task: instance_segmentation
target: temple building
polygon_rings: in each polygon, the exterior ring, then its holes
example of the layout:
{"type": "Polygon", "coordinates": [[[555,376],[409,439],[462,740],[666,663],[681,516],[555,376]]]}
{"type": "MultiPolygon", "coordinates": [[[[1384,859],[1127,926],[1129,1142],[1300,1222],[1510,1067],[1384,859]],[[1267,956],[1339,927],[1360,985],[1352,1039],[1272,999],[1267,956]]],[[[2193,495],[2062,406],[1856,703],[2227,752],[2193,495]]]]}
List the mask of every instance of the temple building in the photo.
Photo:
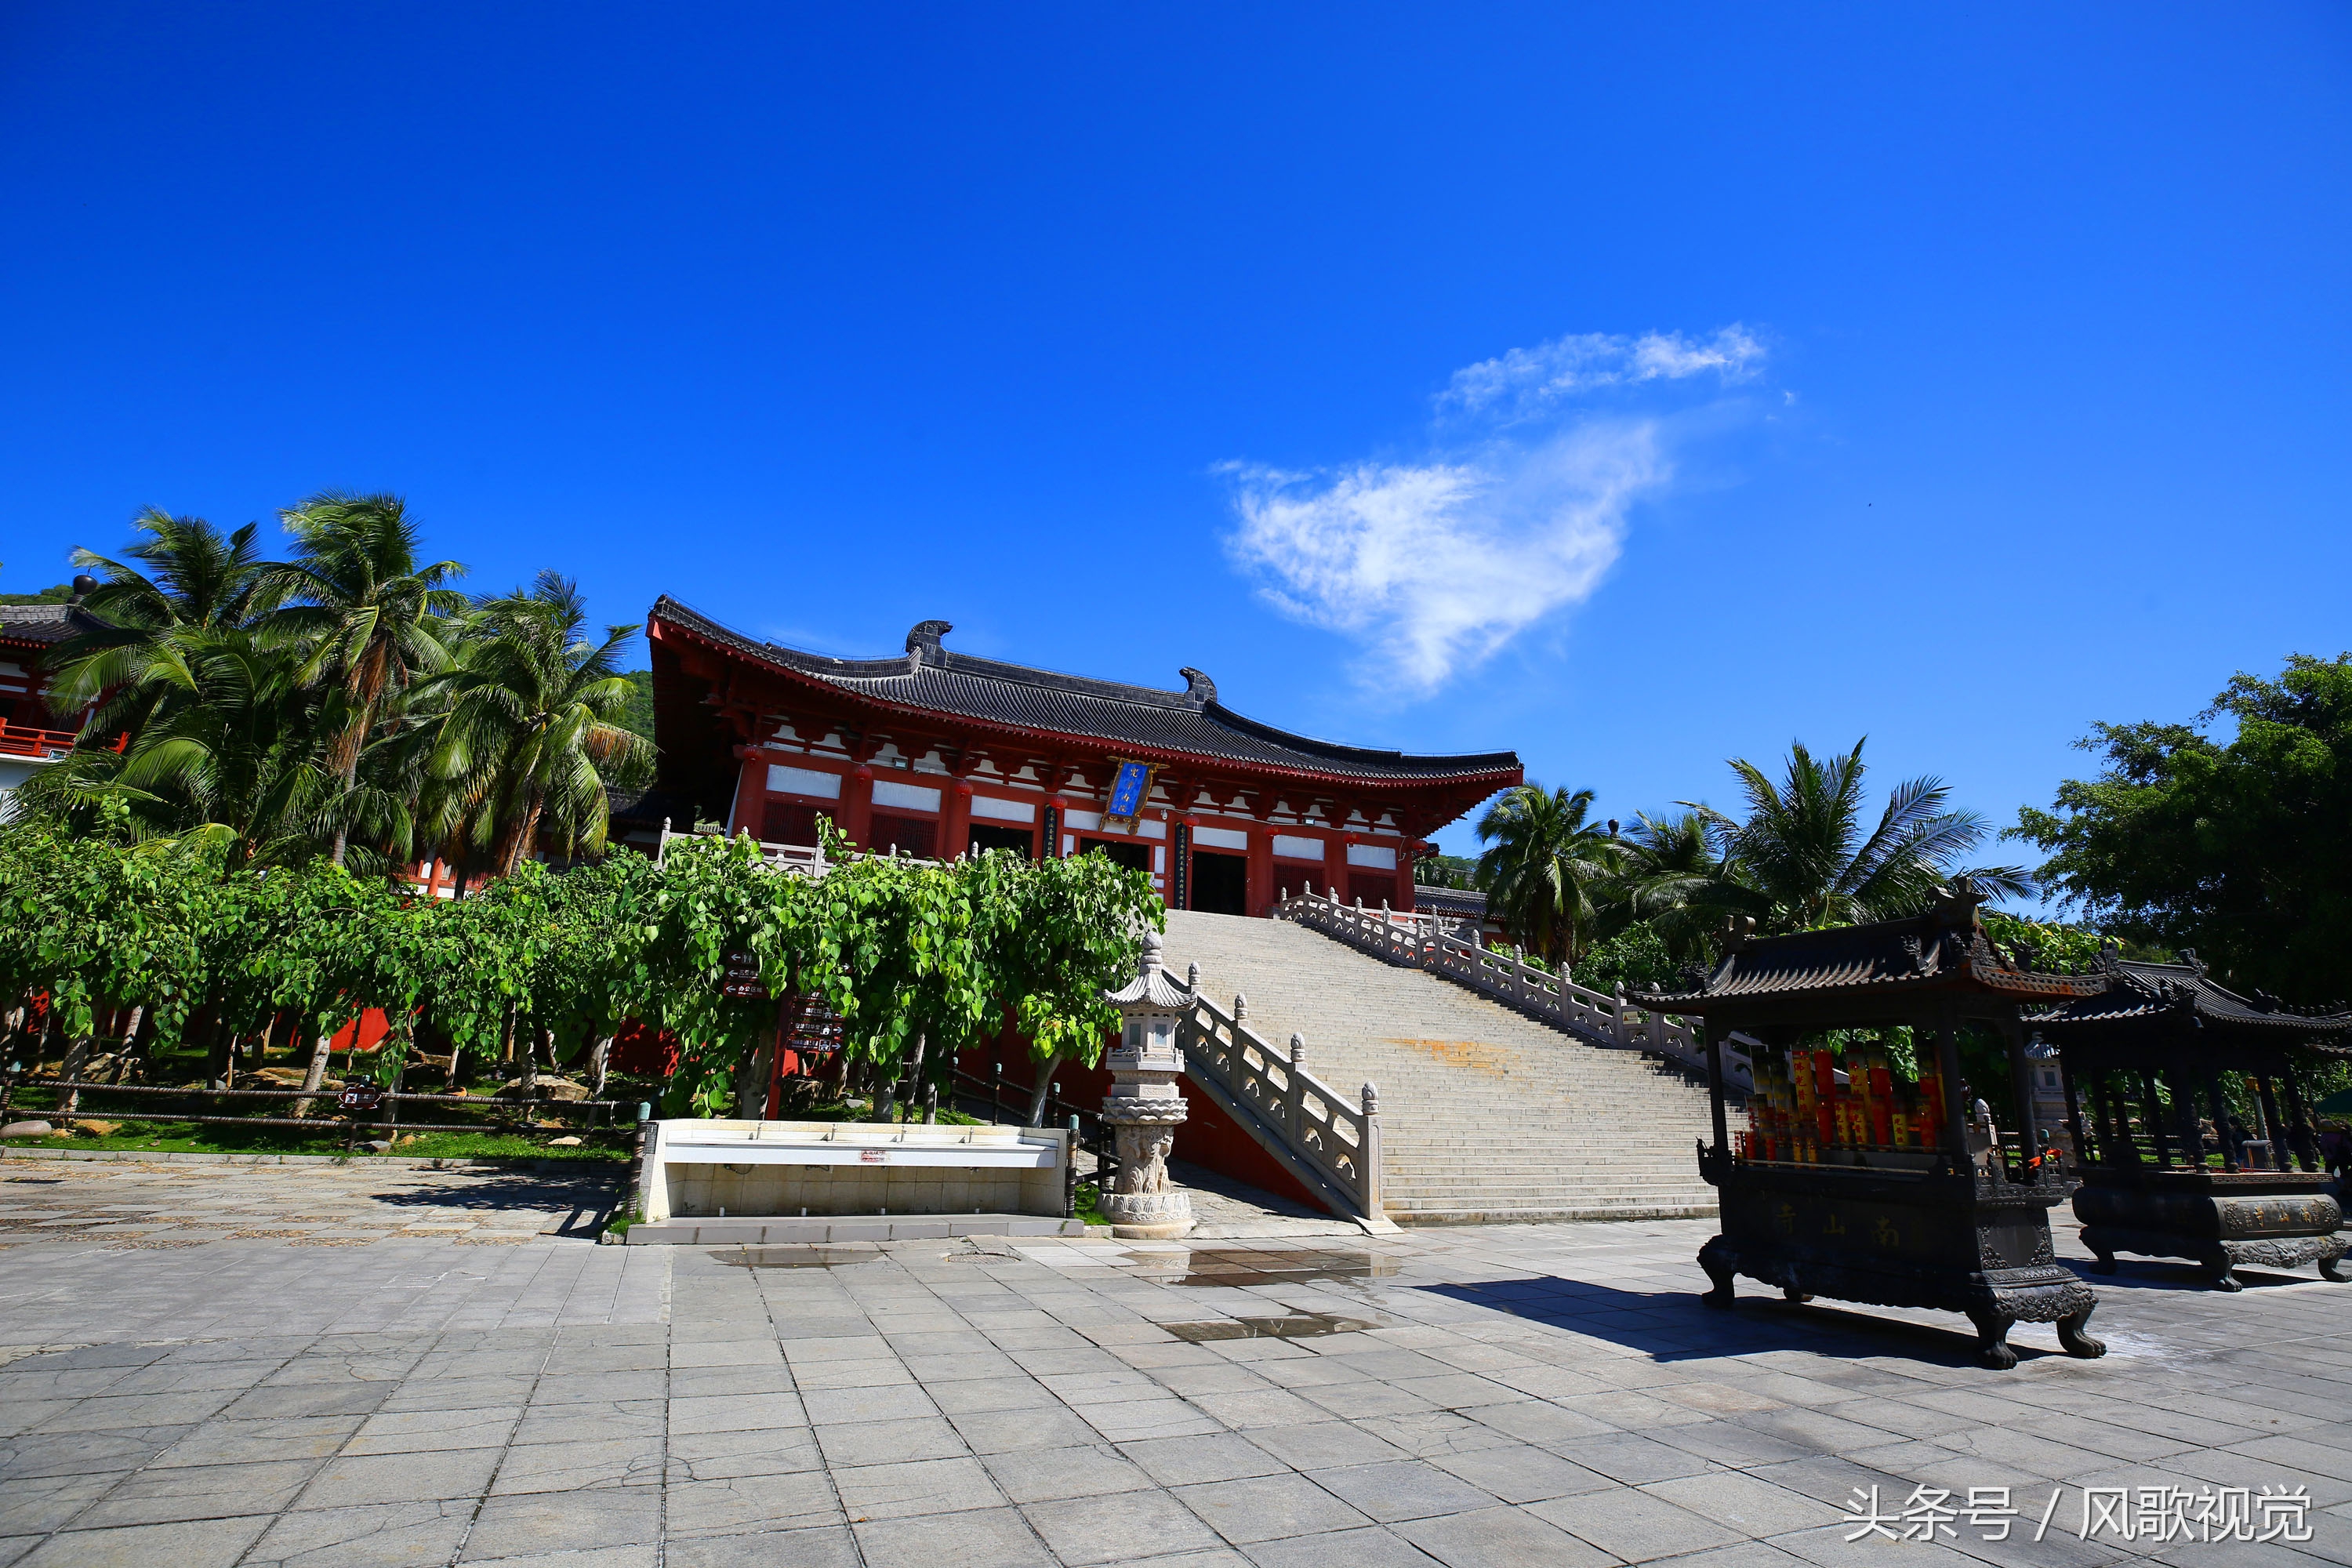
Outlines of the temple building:
{"type": "Polygon", "coordinates": [[[647,618],[660,772],[656,789],[627,815],[638,825],[715,821],[773,845],[813,844],[821,815],[866,849],[931,858],[1006,847],[1034,858],[1099,851],[1148,873],[1171,907],[1262,916],[1281,898],[1310,885],[1374,907],[1412,908],[1414,860],[1433,851],[1428,836],[1524,775],[1517,754],[1419,755],[1315,741],[1245,718],[1223,705],[1208,675],[1185,668],[1183,689],[1165,690],[1053,672],[947,650],[945,621],[917,624],[898,657],[840,660],[757,640],[730,630],[664,595],[647,618]]]}
{"type": "Polygon", "coordinates": [[[101,625],[80,607],[80,595],[97,586],[93,578],[77,577],[71,600],[0,605],[0,821],[8,819],[12,794],[43,767],[68,753],[87,713],[55,714],[47,704],[48,676],[43,662],[66,638],[101,625]]]}

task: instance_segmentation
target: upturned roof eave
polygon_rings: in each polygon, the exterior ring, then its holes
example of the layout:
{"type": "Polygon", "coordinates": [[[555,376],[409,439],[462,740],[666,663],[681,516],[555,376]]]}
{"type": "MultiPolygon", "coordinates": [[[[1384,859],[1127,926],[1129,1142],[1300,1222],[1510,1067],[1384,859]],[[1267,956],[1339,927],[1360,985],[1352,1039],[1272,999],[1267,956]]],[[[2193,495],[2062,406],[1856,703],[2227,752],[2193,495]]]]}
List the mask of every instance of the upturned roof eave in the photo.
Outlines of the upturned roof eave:
{"type": "MultiPolygon", "coordinates": [[[[1504,787],[1523,776],[1517,761],[1455,773],[1386,774],[1299,767],[1165,747],[1126,738],[1025,725],[983,716],[945,712],[860,691],[769,657],[764,650],[664,595],[652,614],[659,618],[666,605],[692,619],[662,617],[666,630],[693,637],[713,650],[747,660],[807,691],[883,714],[971,729],[1030,742],[1058,742],[1100,749],[1103,754],[1142,761],[1196,765],[1206,760],[1222,771],[1270,779],[1338,785],[1358,790],[1391,792],[1438,786],[1504,787]]],[[[1283,735],[1282,744],[1307,741],[1255,721],[1245,721],[1265,739],[1283,735]]],[[[1398,753],[1404,763],[1445,761],[1398,753]]],[[[1485,763],[1487,755],[1473,753],[1473,759],[1485,763]]]]}

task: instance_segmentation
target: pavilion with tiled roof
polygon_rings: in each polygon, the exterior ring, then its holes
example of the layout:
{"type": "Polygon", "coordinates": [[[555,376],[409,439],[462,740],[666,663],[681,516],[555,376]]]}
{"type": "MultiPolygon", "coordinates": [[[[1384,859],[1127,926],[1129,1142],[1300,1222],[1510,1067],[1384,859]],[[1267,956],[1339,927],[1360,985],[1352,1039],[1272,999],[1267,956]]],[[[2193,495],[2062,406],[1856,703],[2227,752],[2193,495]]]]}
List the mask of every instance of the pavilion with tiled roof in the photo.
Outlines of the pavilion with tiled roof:
{"type": "Polygon", "coordinates": [[[1149,872],[1171,906],[1262,915],[1282,897],[1308,886],[1410,910],[1413,859],[1431,851],[1427,836],[1524,775],[1514,752],[1422,755],[1318,741],[1251,719],[1223,705],[1208,675],[1185,668],[1182,689],[1162,689],[1055,672],[948,650],[946,621],[918,623],[898,657],[843,660],[747,637],[664,595],[647,618],[661,775],[638,812],[717,821],[774,844],[809,844],[823,814],[862,847],[931,857],[998,847],[1049,857],[1098,849],[1149,872]]]}

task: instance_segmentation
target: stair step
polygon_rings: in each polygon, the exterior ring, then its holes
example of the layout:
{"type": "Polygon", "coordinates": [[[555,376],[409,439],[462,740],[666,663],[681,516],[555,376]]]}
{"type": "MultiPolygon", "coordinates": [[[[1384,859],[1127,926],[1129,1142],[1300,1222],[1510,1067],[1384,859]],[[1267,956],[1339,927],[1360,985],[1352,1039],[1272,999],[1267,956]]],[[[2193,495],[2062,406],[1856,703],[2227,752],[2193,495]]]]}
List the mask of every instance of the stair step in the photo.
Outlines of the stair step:
{"type": "Polygon", "coordinates": [[[1176,972],[1198,962],[1204,991],[1228,1008],[1236,991],[1248,996],[1247,1023],[1280,1060],[1294,1032],[1307,1038],[1306,1068],[1337,1100],[1352,1103],[1358,1085],[1376,1083],[1381,1094],[1384,1201],[1395,1220],[1415,1224],[1696,1216],[1716,1213],[1715,1193],[1698,1178],[1693,1145],[1712,1126],[1705,1087],[1653,1055],[1591,1044],[1431,973],[1389,964],[1292,922],[1171,911],[1168,958],[1176,972]]]}

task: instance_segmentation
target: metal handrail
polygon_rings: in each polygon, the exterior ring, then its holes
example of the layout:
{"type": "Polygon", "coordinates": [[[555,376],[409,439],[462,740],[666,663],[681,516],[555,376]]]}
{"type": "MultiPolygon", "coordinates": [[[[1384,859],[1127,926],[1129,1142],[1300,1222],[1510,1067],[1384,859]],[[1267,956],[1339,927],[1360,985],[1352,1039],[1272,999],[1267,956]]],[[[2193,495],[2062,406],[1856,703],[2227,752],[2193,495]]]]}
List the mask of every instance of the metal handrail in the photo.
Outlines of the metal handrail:
{"type": "MultiPolygon", "coordinates": [[[[1461,921],[1430,914],[1365,909],[1360,900],[1352,908],[1309,888],[1282,900],[1272,912],[1401,966],[1424,969],[1488,995],[1595,1047],[1653,1052],[1688,1068],[1706,1071],[1705,1037],[1679,1016],[1642,1011],[1627,1001],[1621,986],[1614,994],[1600,993],[1527,963],[1522,953],[1492,951],[1457,933],[1461,921]]],[[[1744,1094],[1753,1091],[1751,1052],[1764,1048],[1761,1043],[1736,1032],[1720,1047],[1726,1086],[1744,1094]]]]}

